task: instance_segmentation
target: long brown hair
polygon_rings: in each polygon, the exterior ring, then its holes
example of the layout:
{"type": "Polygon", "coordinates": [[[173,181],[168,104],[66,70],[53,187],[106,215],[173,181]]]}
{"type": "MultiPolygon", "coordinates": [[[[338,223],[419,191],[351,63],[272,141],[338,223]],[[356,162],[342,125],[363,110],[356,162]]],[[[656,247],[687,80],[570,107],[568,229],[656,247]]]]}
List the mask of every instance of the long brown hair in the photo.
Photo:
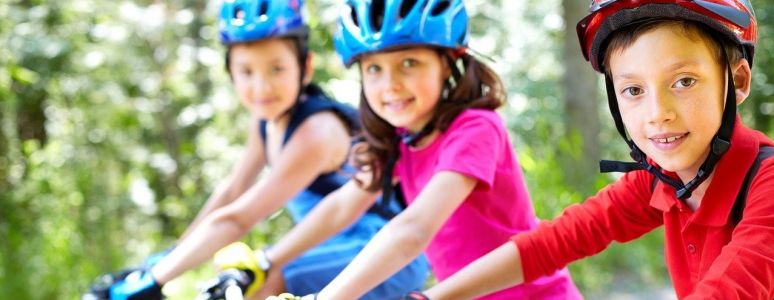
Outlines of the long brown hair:
{"type": "MultiPolygon", "coordinates": [[[[506,96],[501,79],[494,71],[474,56],[465,53],[460,56],[447,49],[437,49],[439,54],[450,64],[455,64],[456,60],[461,60],[462,74],[446,98],[439,101],[435,109],[434,116],[431,120],[435,128],[441,131],[445,131],[459,114],[468,108],[480,108],[494,110],[506,102],[506,96]]],[[[390,157],[396,155],[398,139],[396,128],[380,117],[371,109],[362,90],[361,91],[359,110],[365,142],[357,145],[353,148],[353,163],[361,171],[372,173],[370,182],[357,181],[360,185],[371,191],[378,191],[381,187],[383,171],[390,157]]],[[[450,65],[454,69],[457,65],[450,65]]]]}

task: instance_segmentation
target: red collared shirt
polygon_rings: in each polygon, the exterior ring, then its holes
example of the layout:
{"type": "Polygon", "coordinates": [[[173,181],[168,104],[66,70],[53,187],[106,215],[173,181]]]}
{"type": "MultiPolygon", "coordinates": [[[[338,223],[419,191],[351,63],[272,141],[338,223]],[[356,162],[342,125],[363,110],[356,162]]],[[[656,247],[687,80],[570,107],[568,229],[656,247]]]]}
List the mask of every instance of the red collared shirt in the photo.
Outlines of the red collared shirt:
{"type": "Polygon", "coordinates": [[[693,211],[683,202],[677,199],[673,188],[660,182],[651,190],[653,176],[645,171],[630,172],[583,203],[568,207],[561,216],[552,221],[541,223],[536,230],[512,237],[520,251],[524,275],[527,281],[552,272],[575,260],[601,252],[613,241],[624,242],[637,238],[663,224],[665,228],[665,253],[667,266],[678,297],[682,299],[772,299],[774,295],[774,159],[765,160],[750,185],[743,219],[734,228],[730,216],[731,209],[748,170],[754,161],[760,146],[774,144],[770,139],[761,133],[744,127],[738,117],[732,140],[732,146],[717,165],[714,175],[697,211],[693,211]]]}

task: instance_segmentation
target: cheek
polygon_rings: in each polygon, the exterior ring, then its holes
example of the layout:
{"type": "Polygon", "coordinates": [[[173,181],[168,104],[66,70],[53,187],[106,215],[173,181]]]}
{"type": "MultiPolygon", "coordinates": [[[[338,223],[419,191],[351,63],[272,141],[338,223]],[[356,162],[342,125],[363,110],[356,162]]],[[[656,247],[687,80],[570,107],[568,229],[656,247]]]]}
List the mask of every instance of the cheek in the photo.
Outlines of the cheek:
{"type": "Polygon", "coordinates": [[[376,97],[378,93],[376,92],[378,91],[377,87],[374,83],[374,82],[367,80],[363,80],[362,85],[363,94],[365,95],[366,99],[369,104],[372,104],[372,101],[375,101],[377,97],[376,97]]]}
{"type": "MultiPolygon", "coordinates": [[[[709,107],[705,107],[702,109],[695,109],[691,111],[686,112],[686,114],[690,114],[696,118],[698,122],[691,122],[699,125],[699,126],[707,128],[719,128],[722,121],[722,117],[723,111],[722,107],[720,108],[709,107]]],[[[714,131],[707,131],[712,133],[714,136],[714,131]]]]}
{"type": "Polygon", "coordinates": [[[298,78],[289,77],[285,77],[280,80],[275,80],[269,84],[274,86],[275,90],[280,88],[280,91],[283,91],[288,94],[295,94],[300,90],[301,84],[298,78]]]}
{"type": "Polygon", "coordinates": [[[243,97],[249,92],[249,85],[244,82],[243,80],[237,79],[235,78],[233,82],[234,88],[235,90],[238,94],[239,95],[243,97]]]}
{"type": "Polygon", "coordinates": [[[693,123],[704,123],[704,126],[717,123],[719,127],[722,118],[725,93],[721,99],[712,93],[706,92],[708,93],[698,93],[685,97],[689,97],[690,101],[681,101],[680,110],[687,120],[694,120],[700,122],[690,122],[693,123]]]}
{"type": "Polygon", "coordinates": [[[383,112],[380,98],[373,94],[374,93],[369,93],[364,89],[365,102],[370,108],[373,112],[382,117],[383,113],[383,112]]]}
{"type": "Polygon", "coordinates": [[[413,90],[417,90],[428,98],[431,99],[440,97],[442,89],[442,85],[436,82],[427,82],[424,84],[414,84],[412,88],[413,90]]]}
{"type": "MultiPolygon", "coordinates": [[[[431,100],[436,100],[440,99],[444,86],[444,81],[443,79],[439,81],[437,80],[425,80],[424,82],[420,80],[409,80],[410,84],[412,84],[412,89],[419,91],[427,98],[431,100]]],[[[424,76],[422,77],[426,78],[441,78],[441,73],[424,76]]]]}
{"type": "Polygon", "coordinates": [[[292,81],[300,83],[301,81],[301,73],[300,69],[294,68],[292,68],[285,71],[282,76],[283,79],[289,81],[293,80],[292,81]]]}
{"type": "Polygon", "coordinates": [[[381,107],[380,102],[377,98],[372,95],[370,95],[366,93],[365,92],[366,102],[373,111],[379,113],[381,112],[381,107]]]}
{"type": "Polygon", "coordinates": [[[618,103],[620,115],[625,127],[628,132],[633,133],[637,131],[638,125],[636,125],[640,123],[640,118],[645,115],[643,111],[629,105],[623,104],[619,101],[618,103]]]}

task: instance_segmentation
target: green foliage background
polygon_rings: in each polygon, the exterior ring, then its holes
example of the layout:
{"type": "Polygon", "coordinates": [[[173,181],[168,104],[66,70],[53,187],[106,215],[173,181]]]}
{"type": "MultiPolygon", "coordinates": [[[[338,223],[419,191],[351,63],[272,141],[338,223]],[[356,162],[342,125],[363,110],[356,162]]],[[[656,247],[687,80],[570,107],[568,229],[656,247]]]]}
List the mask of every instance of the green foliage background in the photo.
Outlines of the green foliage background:
{"type": "MultiPolygon", "coordinates": [[[[0,257],[0,295],[9,299],[75,299],[97,274],[138,263],[145,255],[170,245],[192,219],[215,185],[226,175],[244,143],[248,119],[235,98],[223,66],[223,48],[219,45],[214,21],[219,1],[170,0],[96,1],[1,0],[0,5],[0,257]]],[[[553,218],[571,203],[577,203],[615,178],[597,175],[596,185],[588,191],[573,191],[564,180],[562,157],[580,157],[578,137],[563,135],[560,38],[564,33],[559,0],[467,1],[472,20],[473,48],[492,57],[509,90],[510,104],[501,111],[507,120],[539,218],[553,218]]],[[[571,265],[574,278],[586,295],[603,295],[615,290],[636,290],[669,283],[664,269],[661,232],[657,231],[634,243],[614,246],[603,254],[571,265]]],[[[741,107],[745,123],[774,136],[773,63],[774,7],[764,0],[753,0],[761,29],[754,71],[753,96],[741,107]]],[[[307,2],[312,33],[312,49],[317,53],[316,80],[341,99],[354,102],[357,75],[342,68],[330,42],[336,11],[333,0],[307,2]]],[[[178,299],[192,299],[197,284],[213,274],[206,265],[166,287],[167,294],[178,299]]],[[[258,226],[248,239],[254,245],[271,243],[291,226],[288,218],[281,214],[258,226]]],[[[612,129],[607,112],[602,110],[604,157],[625,158],[625,148],[612,129]]]]}

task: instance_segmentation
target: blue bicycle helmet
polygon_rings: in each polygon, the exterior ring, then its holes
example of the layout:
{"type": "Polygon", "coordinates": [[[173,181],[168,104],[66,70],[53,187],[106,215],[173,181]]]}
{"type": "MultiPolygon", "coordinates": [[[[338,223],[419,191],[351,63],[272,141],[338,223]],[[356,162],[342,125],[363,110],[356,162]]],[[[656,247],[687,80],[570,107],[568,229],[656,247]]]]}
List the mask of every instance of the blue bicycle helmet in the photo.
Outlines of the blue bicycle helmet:
{"type": "Polygon", "coordinates": [[[468,42],[468,17],[462,0],[347,0],[341,12],[337,31],[334,37],[334,45],[347,68],[363,54],[401,46],[426,45],[455,49],[465,47],[468,42]]]}
{"type": "Polygon", "coordinates": [[[222,6],[219,21],[220,38],[222,43],[228,45],[236,43],[250,42],[272,37],[298,37],[306,41],[309,30],[303,19],[301,11],[303,5],[302,0],[225,0],[222,6]]]}

